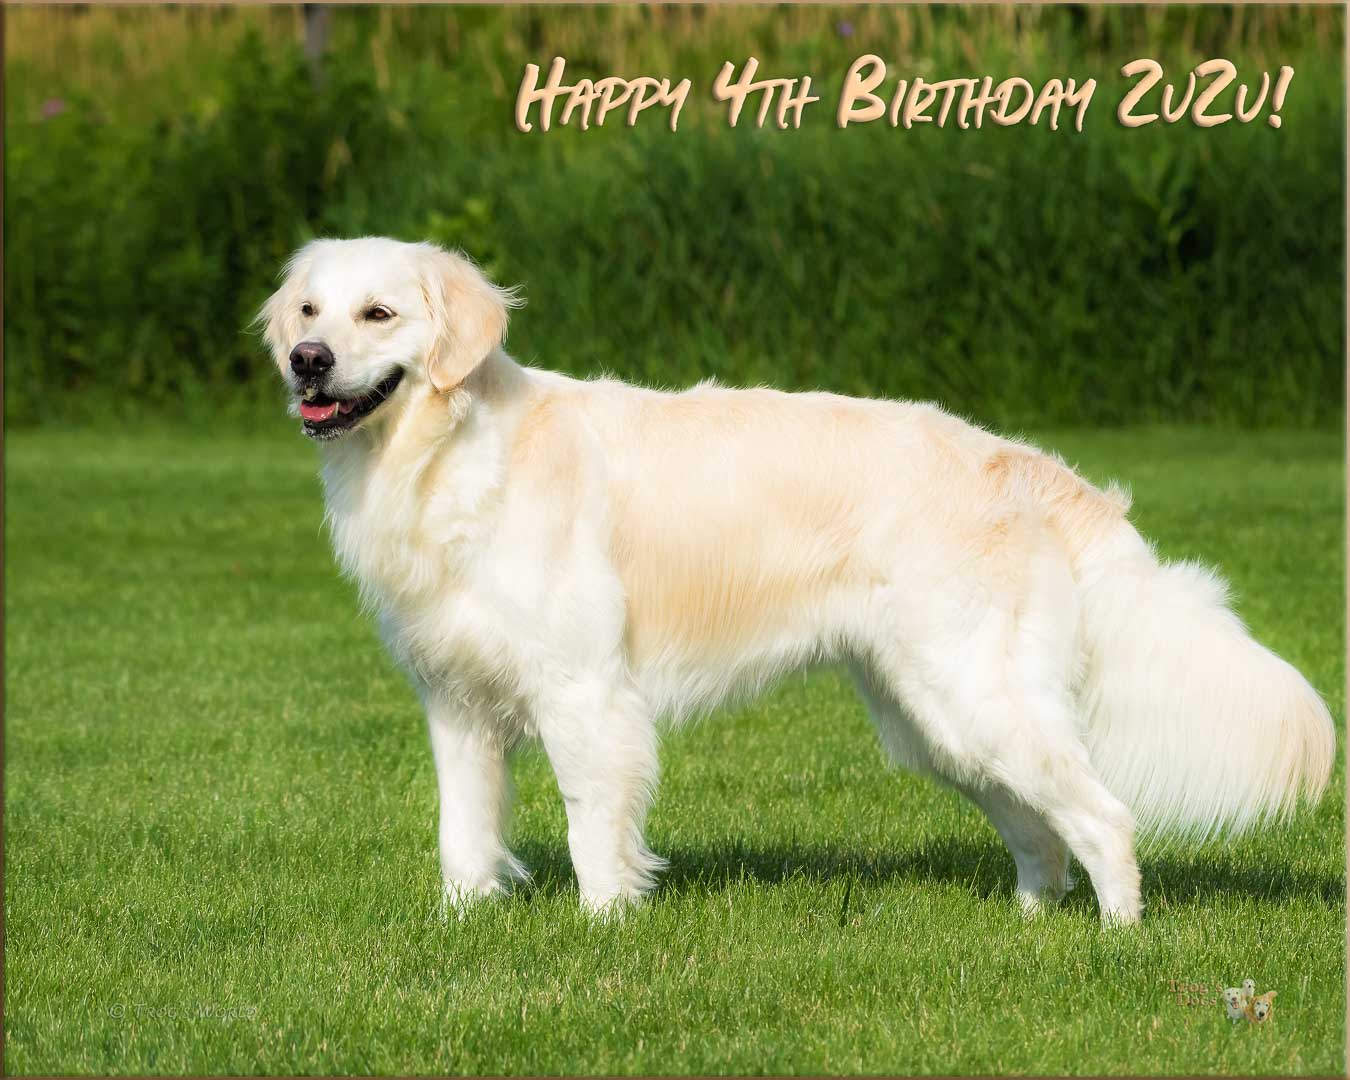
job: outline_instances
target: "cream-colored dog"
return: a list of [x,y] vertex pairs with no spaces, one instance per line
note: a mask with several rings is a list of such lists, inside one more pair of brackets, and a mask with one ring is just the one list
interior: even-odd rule
[[306,434],[317,440],[333,544],[425,704],[439,781],[441,862],[447,897],[457,905],[495,892],[524,871],[504,845],[508,752],[526,738],[542,742],[566,802],[569,844],[584,906],[598,910],[643,894],[661,863],[643,844],[643,819],[657,779],[658,723],[702,713],[807,665],[839,664],[851,672],[895,761],[953,784],[986,812],[1014,855],[1020,902],[1031,911],[1066,891],[1071,852],[1090,874],[1105,920],[1131,923],[1140,916],[1140,880],[1133,849],[1135,828],[1197,834],[1246,827],[1320,793],[1331,767],[1335,739],[1326,707],[1298,671],[1253,641],[1227,608],[1223,583],[1194,564],[1162,565],[1126,519],[1127,498],[1092,487],[1056,458],[974,427],[930,405],[702,386],[675,394],[604,380],[582,381],[516,364],[501,348],[514,296],[488,282],[469,260],[431,245],[365,239],[312,242],[295,255],[260,318]]

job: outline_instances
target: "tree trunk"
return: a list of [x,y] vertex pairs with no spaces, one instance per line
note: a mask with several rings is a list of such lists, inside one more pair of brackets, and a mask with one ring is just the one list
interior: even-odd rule
[[323,89],[325,81],[324,55],[326,51],[329,23],[329,5],[318,3],[305,3],[303,7],[304,19],[304,52],[312,84],[316,92]]

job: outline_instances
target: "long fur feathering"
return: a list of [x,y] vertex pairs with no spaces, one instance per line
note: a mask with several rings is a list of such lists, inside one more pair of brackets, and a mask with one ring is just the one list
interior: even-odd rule
[[1230,608],[1228,585],[1214,572],[1194,562],[1164,563],[1127,519],[1131,498],[1119,487],[1097,490],[1057,457],[1018,444],[992,456],[984,471],[998,487],[1043,511],[1065,543],[1074,564],[1079,606],[1080,666],[1075,688],[1085,747],[1106,788],[1130,808],[1139,836],[1155,843],[1239,834],[1264,822],[1287,818],[1303,799],[1315,804],[1329,780],[1336,747],[1333,721],[1319,694],[1295,668],[1254,640]]
[[1228,587],[1215,573],[1193,562],[1160,563],[1141,540],[1125,558],[1087,559],[1080,572],[1086,669],[1078,697],[1087,723],[1086,746],[1108,789],[1133,810],[1140,833],[1160,840],[1169,837],[1200,839],[1242,832],[1268,820],[1285,818],[1303,798],[1315,802],[1328,781],[1336,749],[1331,716],[1316,691],[1296,669],[1254,640],[1228,605]]

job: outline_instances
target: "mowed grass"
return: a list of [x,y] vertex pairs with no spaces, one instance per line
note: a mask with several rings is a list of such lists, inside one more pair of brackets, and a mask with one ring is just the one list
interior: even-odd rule
[[[1146,920],[1140,929],[1103,933],[1086,881],[1050,917],[1024,922],[1012,902],[1013,864],[983,816],[948,790],[885,768],[864,712],[845,681],[829,674],[790,681],[760,703],[670,735],[648,835],[672,863],[651,903],[615,924],[592,924],[577,913],[560,797],[538,753],[520,759],[514,845],[536,872],[533,884],[454,923],[438,920],[434,774],[416,701],[331,565],[311,448],[283,424],[247,435],[13,433],[6,443],[5,1063],[7,1073],[1000,1073],[1339,1074],[1345,1070],[1343,756],[1327,799],[1289,826],[1236,842],[1145,854]],[[1133,485],[1136,521],[1171,556],[1198,556],[1222,566],[1255,633],[1305,671],[1343,719],[1343,464],[1339,435],[1155,429],[1041,436],[1092,476]],[[1271,1023],[1231,1027],[1215,1000],[1193,1006],[1169,992],[1169,980],[1231,986],[1246,976],[1279,993]]]

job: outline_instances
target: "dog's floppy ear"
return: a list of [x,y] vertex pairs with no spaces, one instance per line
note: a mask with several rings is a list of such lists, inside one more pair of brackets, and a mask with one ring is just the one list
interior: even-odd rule
[[472,261],[460,253],[448,251],[431,244],[423,244],[423,290],[435,335],[426,359],[428,377],[437,393],[446,393],[460,385],[483,360],[504,341],[510,310],[523,304],[512,290],[500,288],[489,281]]
[[290,348],[299,335],[300,284],[312,259],[312,242],[293,254],[283,268],[281,285],[264,303],[254,321],[254,326],[260,328],[265,342],[282,374],[287,374]]

